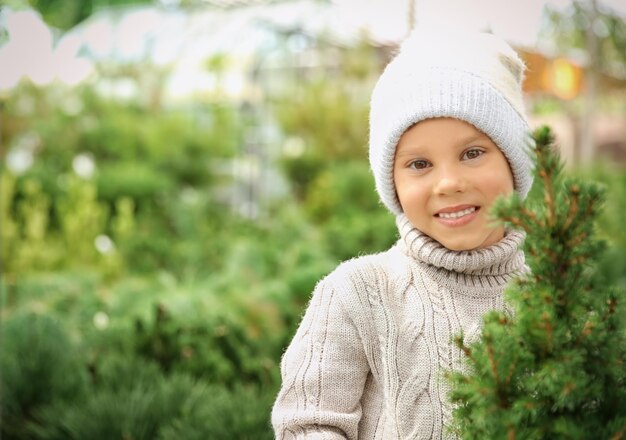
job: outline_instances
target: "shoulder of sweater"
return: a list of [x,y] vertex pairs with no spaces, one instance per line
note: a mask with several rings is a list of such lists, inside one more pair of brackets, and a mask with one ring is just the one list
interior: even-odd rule
[[403,288],[411,281],[411,271],[408,257],[396,246],[392,246],[391,248],[383,252],[356,257],[343,262],[323,280],[333,288],[340,291],[349,292],[363,288],[374,288],[379,294],[383,287]]

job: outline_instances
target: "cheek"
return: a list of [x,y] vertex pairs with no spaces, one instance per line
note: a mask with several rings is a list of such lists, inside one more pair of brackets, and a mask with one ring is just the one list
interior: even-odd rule
[[402,207],[405,212],[415,206],[420,206],[426,203],[427,195],[424,184],[420,184],[404,182],[401,180],[396,183],[396,191]]
[[408,190],[408,184],[407,180],[403,178],[402,173],[397,172],[394,168],[393,180],[394,178],[394,185],[397,196],[402,206],[403,201],[406,197],[406,194]]
[[487,189],[488,193],[494,198],[500,195],[508,196],[514,192],[514,182],[511,174],[508,168],[498,173],[486,173],[485,178],[482,186]]
[[512,171],[508,162],[502,154],[499,159],[500,159],[495,169],[499,172],[493,174],[496,174],[498,182],[498,187],[501,188],[500,194],[509,195],[514,192],[514,179]]
[[514,192],[514,179],[512,173],[507,164],[507,168],[505,173],[503,177],[502,178],[504,188],[505,188],[503,192],[507,195],[509,195]]

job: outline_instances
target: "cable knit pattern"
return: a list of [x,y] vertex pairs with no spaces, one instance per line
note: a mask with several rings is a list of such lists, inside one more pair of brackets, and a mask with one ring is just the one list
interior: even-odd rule
[[451,251],[414,228],[404,215],[396,217],[401,239],[386,252],[357,258],[344,263],[318,283],[299,328],[281,362],[282,385],[272,412],[272,421],[277,439],[439,439],[451,437],[445,427],[450,423],[452,409],[447,398],[449,387],[442,377],[444,370],[463,368],[463,356],[451,339],[461,333],[468,344],[480,336],[482,314],[493,309],[506,310],[501,294],[509,281],[527,270],[520,247],[524,239],[524,233],[509,230],[501,241],[487,248],[460,252]]

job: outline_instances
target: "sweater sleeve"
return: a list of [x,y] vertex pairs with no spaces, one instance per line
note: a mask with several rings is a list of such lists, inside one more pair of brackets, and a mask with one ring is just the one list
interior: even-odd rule
[[282,385],[272,411],[272,423],[278,440],[295,439],[357,439],[362,410],[360,402],[369,368],[362,342],[358,330],[347,313],[336,289],[326,279],[318,283],[300,326],[282,359],[281,365]]

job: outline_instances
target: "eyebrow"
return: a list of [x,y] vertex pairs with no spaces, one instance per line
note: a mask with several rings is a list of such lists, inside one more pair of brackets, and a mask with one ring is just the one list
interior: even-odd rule
[[[406,148],[408,149],[398,150],[396,154],[398,157],[411,156],[416,154],[416,149],[418,154],[424,149],[427,148],[425,144],[418,144],[416,147],[411,144],[407,144],[410,146]],[[469,143],[473,142],[477,140],[490,139],[486,134],[482,133],[474,134],[465,137],[460,139],[457,143],[457,145],[465,145]]]

